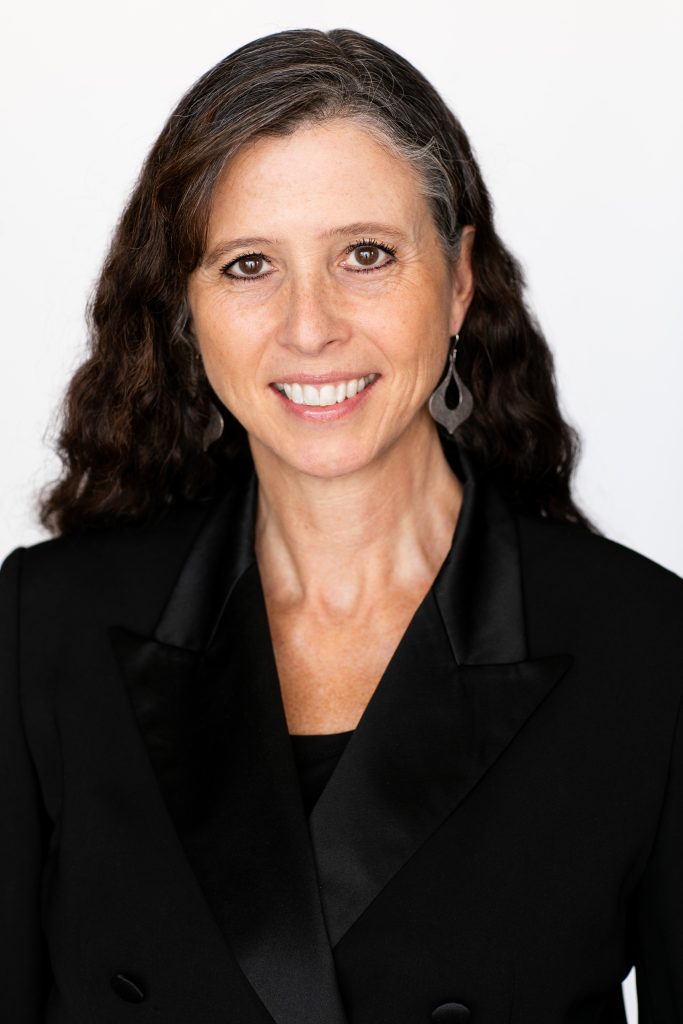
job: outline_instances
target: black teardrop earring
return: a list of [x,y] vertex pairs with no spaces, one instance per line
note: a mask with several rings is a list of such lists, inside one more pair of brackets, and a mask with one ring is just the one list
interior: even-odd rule
[[[471,393],[457,373],[456,368],[456,352],[460,334],[456,334],[448,358],[448,370],[442,382],[434,391],[429,400],[429,411],[435,421],[443,426],[451,436],[455,431],[467,418],[473,410],[473,399]],[[460,396],[457,406],[451,410],[446,402],[446,393],[452,379],[456,385]]]

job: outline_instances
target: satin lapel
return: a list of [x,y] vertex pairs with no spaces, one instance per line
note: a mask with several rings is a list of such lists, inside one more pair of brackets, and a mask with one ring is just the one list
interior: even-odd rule
[[277,1024],[344,1024],[346,1020],[323,916],[309,834],[290,745],[259,576],[253,555],[256,485],[255,479],[217,505],[185,564],[152,639],[115,627],[110,630],[112,644],[169,813],[208,903],[246,977]]
[[514,517],[494,486],[477,475],[472,460],[451,441],[443,447],[464,487],[464,500],[449,556],[401,642],[307,824],[291,752],[253,544],[256,498],[255,477],[216,505],[185,564],[152,639],[112,629],[112,642],[171,817],[210,905],[243,970],[277,1024],[345,1024],[331,950],[380,891],[481,780],[572,663],[569,653],[529,659],[526,646],[521,570]]
[[565,652],[536,659],[527,657],[520,560],[514,518],[494,485],[478,476],[471,458],[447,441],[443,448],[464,484],[464,498],[451,549],[431,590],[416,613],[329,782],[311,813],[310,825],[328,933],[333,947],[398,871],[483,778],[534,711],[572,664],[573,657]]

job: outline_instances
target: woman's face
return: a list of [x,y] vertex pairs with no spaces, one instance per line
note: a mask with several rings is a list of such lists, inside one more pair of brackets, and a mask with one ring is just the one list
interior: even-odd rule
[[434,426],[425,405],[444,368],[450,336],[460,330],[472,293],[470,256],[473,228],[465,229],[459,262],[451,266],[442,251],[427,201],[420,195],[412,170],[350,120],[340,120],[298,129],[288,137],[262,138],[240,151],[227,166],[217,186],[210,218],[205,256],[189,279],[188,294],[194,330],[208,378],[218,397],[247,430],[255,459],[273,458],[297,471],[319,477],[339,476],[366,468],[395,445],[420,445]]

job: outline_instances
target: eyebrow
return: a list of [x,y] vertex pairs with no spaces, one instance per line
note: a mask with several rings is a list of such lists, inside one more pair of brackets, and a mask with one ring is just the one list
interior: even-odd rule
[[[408,237],[405,232],[396,226],[380,222],[356,222],[349,224],[329,229],[318,236],[317,240],[323,240],[353,235],[386,235],[404,243],[408,241]],[[206,256],[203,261],[205,267],[210,268],[215,262],[228,253],[237,249],[245,249],[263,245],[278,245],[278,240],[264,237],[254,236],[220,241]]]

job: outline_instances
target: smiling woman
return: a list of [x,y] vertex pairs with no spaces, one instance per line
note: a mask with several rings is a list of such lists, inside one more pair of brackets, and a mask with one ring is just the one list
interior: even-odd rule
[[465,1024],[625,1024],[621,983],[635,963],[642,1020],[673,1024],[683,1019],[683,644],[683,580],[595,531],[572,498],[572,478],[580,440],[559,412],[551,351],[524,300],[521,269],[496,234],[490,200],[463,128],[420,72],[386,46],[349,29],[284,31],[247,44],[207,72],[182,99],[154,145],[117,229],[90,307],[91,352],[68,386],[60,444],[65,473],[45,494],[41,519],[57,536],[9,556],[0,572],[0,800],[8,824],[0,840],[0,1008],[13,1024],[127,1020],[124,1003],[147,1003],[147,1019],[208,1024]]
[[[426,405],[445,364],[449,337],[459,332],[473,291],[470,257],[474,228],[464,228],[458,258],[450,262],[444,252],[428,201],[422,196],[414,170],[350,119],[329,119],[322,124],[301,127],[284,138],[261,138],[232,159],[215,188],[207,231],[208,255],[189,276],[188,296],[194,332],[208,380],[221,401],[247,430],[258,475],[294,471],[328,479],[366,469],[389,484],[390,475],[382,466],[398,459],[400,470],[391,482],[393,492],[401,479],[419,477],[427,446],[439,443]],[[334,421],[335,429],[319,429]]]

